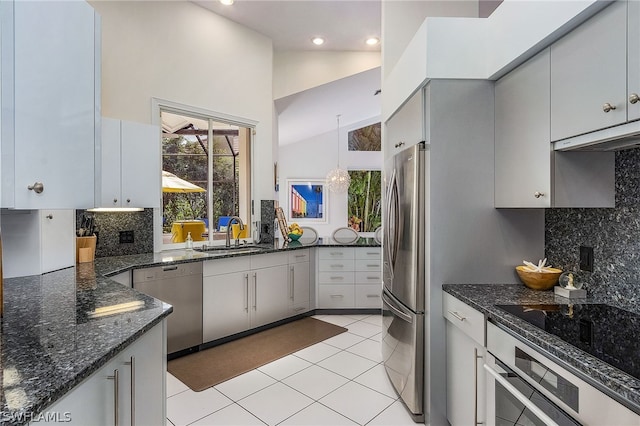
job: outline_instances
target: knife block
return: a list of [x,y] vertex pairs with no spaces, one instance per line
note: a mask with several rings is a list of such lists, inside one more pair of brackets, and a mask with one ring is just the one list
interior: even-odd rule
[[83,237],[76,237],[76,263],[85,263],[94,261],[95,256],[96,242],[97,238],[94,234],[93,236]]

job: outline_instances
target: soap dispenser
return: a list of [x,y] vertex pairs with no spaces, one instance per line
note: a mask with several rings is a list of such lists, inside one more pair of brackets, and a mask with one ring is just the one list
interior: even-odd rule
[[193,240],[190,232],[189,231],[185,240],[185,248],[188,250],[192,250],[193,248]]

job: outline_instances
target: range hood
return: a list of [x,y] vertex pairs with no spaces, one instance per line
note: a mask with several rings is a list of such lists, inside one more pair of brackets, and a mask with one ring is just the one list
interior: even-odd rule
[[558,151],[615,151],[640,147],[640,121],[635,121],[629,123],[608,128],[554,142],[552,142],[553,150]]

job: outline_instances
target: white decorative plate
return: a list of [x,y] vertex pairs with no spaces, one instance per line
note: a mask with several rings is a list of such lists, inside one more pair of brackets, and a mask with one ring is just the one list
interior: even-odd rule
[[378,244],[382,244],[382,227],[380,226],[377,228],[376,229],[374,235],[374,239]]
[[351,228],[347,227],[343,227],[335,230],[332,235],[332,239],[337,243],[348,244],[355,243],[359,238],[358,232]]
[[314,228],[308,227],[304,227],[304,226],[300,228],[302,228],[303,232],[302,236],[299,239],[300,243],[307,245],[308,244],[313,244],[317,242],[319,237],[317,232]]

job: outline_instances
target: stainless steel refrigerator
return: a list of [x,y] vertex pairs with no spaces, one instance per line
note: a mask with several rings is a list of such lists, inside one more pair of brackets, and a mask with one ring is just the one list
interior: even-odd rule
[[399,153],[385,163],[385,180],[386,202],[384,213],[385,220],[383,242],[383,327],[382,350],[385,368],[391,382],[416,421],[424,421],[423,401],[424,397],[423,370],[424,366],[425,288],[425,193],[424,186],[427,149],[422,142]]
[[390,381],[415,420],[431,425],[447,425],[447,373],[446,326],[442,310],[442,284],[468,284],[518,283],[514,268],[524,260],[544,258],[544,209],[495,209],[494,204],[494,90],[492,80],[431,80],[418,91],[385,122],[384,142],[386,159],[383,176],[385,189],[383,200],[383,319],[382,350],[384,362]]

